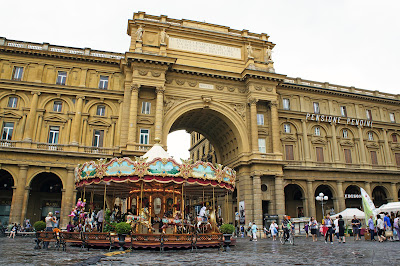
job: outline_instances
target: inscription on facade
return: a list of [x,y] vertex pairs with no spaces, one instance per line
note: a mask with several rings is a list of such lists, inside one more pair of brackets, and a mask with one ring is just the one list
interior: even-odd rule
[[324,115],[307,113],[306,116],[306,121],[310,120],[330,123],[337,124],[343,124],[359,126],[364,127],[370,127],[372,128],[373,121],[369,120],[359,119],[350,118],[335,116]]
[[206,89],[214,89],[214,85],[210,84],[203,83],[199,83],[199,88]]
[[209,43],[203,42],[184,39],[171,37],[169,39],[169,48],[180,50],[207,54],[232,58],[241,59],[241,49],[239,48],[228,46]]

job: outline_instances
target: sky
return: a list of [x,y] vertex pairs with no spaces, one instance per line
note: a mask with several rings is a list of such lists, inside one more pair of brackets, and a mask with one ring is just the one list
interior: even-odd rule
[[[400,50],[400,1],[344,0],[329,1],[325,0],[288,0],[272,1],[268,0],[226,1],[209,0],[195,1],[160,0],[144,1],[89,1],[80,1],[72,0],[64,2],[52,1],[3,1],[0,6],[0,36],[9,39],[76,47],[89,47],[93,49],[125,53],[128,49],[130,38],[126,33],[128,19],[132,18],[134,12],[142,11],[154,15],[164,15],[177,19],[189,19],[227,26],[237,30],[245,29],[257,33],[266,33],[270,36],[269,40],[276,44],[272,56],[276,72],[288,76],[341,85],[396,94],[400,94],[400,86],[396,79],[399,75]],[[189,136],[181,133],[168,138],[168,151],[176,158],[188,158]]]

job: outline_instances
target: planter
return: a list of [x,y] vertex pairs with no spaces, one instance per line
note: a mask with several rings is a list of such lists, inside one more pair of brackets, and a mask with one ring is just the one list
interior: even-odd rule
[[118,250],[123,251],[124,251],[125,240],[126,234],[118,234],[118,239],[119,239],[118,243],[120,247],[120,249]]
[[232,234],[223,234],[224,238],[224,247],[225,251],[229,251],[230,247],[229,247],[231,243],[231,238]]

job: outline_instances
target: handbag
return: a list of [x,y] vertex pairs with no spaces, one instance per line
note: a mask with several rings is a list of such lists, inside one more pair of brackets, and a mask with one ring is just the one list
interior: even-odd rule
[[385,233],[385,236],[388,237],[393,237],[393,231],[389,230],[388,229]]

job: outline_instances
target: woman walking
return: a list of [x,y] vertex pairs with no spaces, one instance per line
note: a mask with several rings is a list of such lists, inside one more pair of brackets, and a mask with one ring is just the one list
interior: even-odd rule
[[382,242],[386,240],[386,238],[384,234],[384,228],[385,226],[383,220],[382,220],[380,215],[378,213],[377,218],[377,224],[378,238],[379,242]]
[[339,215],[338,226],[339,239],[339,243],[345,243],[345,238],[344,234],[345,228],[345,223],[342,217],[342,215]]
[[309,224],[309,228],[311,229],[311,233],[313,240],[313,242],[316,242],[317,241],[317,237],[318,223],[313,216],[312,218],[311,216]]
[[332,243],[333,245],[332,232],[333,234],[332,230],[332,227],[333,223],[332,219],[331,219],[329,214],[327,214],[326,219],[324,221],[325,225],[327,229],[325,237],[325,243],[327,243],[328,235],[329,237],[331,245]]
[[273,241],[276,241],[276,236],[278,232],[278,225],[274,222],[276,221],[272,221],[272,222],[269,229],[271,235],[273,239]]

